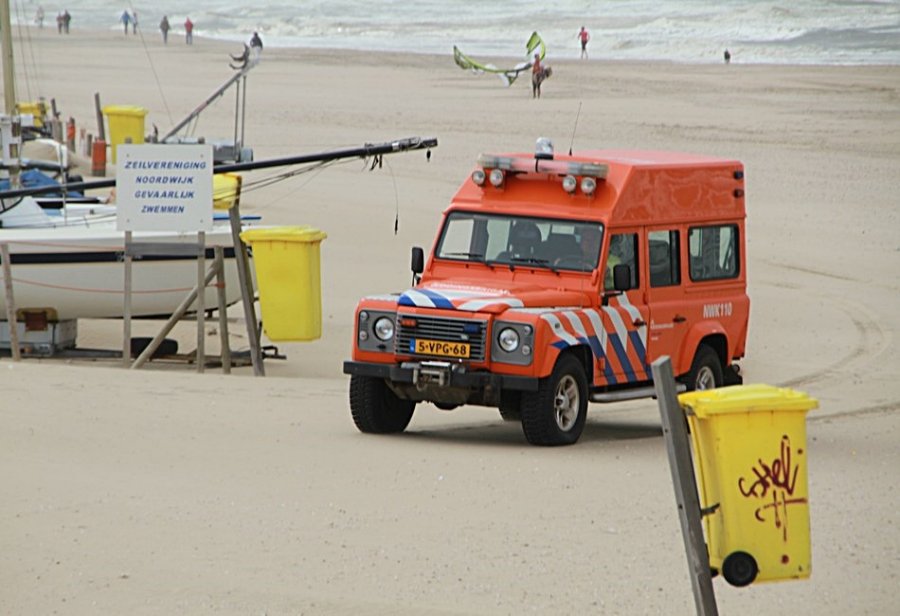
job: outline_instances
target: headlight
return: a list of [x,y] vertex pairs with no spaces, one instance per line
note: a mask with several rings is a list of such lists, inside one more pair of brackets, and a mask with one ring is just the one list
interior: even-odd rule
[[505,328],[498,334],[498,342],[500,347],[505,351],[510,353],[515,351],[518,347],[520,342],[520,337],[516,330],[512,328]]
[[393,338],[394,334],[394,324],[393,319],[386,317],[382,317],[375,321],[374,328],[375,337],[383,341],[387,341]]

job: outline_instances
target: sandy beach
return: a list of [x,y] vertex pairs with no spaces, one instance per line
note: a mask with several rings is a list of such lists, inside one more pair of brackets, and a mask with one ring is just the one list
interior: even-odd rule
[[[169,365],[128,372],[112,362],[0,359],[0,614],[692,614],[694,604],[656,401],[592,407],[583,437],[574,447],[545,449],[528,446],[518,425],[503,422],[494,408],[467,407],[449,413],[421,404],[407,432],[390,438],[359,434],[351,421],[341,362],[350,355],[353,311],[359,296],[408,288],[410,246],[430,248],[443,210],[482,152],[531,151],[537,137],[551,137],[559,150],[614,148],[678,150],[740,159],[746,168],[751,319],[744,382],[793,387],[820,400],[808,419],[809,485],[814,569],[809,580],[731,588],[719,577],[714,582],[720,614],[893,614],[900,599],[897,473],[900,465],[900,67],[817,67],[627,63],[557,58],[540,100],[533,100],[525,77],[507,89],[495,77],[464,72],[445,57],[268,49],[248,79],[245,139],[259,160],[416,136],[434,136],[440,141],[428,162],[423,153],[388,156],[379,170],[354,161],[244,192],[241,208],[271,224],[306,224],[322,229],[323,338],[314,342],[277,344],[286,359],[267,361],[265,379],[242,367],[230,376]],[[191,47],[178,37],[125,37],[119,33],[30,29],[24,58],[17,59],[18,99],[54,98],[62,114],[95,132],[94,93],[106,104],[142,105],[163,134],[232,74],[228,62],[239,46],[197,38]],[[232,137],[235,100],[230,92],[204,112],[194,134],[211,138]],[[81,321],[79,346],[121,349],[121,322]],[[173,334],[186,349],[197,337],[189,322]],[[231,346],[247,349],[246,335],[234,327]],[[275,175],[256,171],[245,184]],[[151,335],[159,325],[140,323]]]

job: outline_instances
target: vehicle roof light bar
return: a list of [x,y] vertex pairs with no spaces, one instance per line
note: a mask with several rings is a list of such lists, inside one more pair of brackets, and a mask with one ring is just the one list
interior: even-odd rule
[[491,155],[483,154],[477,159],[477,165],[487,170],[494,169],[524,173],[550,173],[563,176],[570,175],[595,178],[599,180],[606,179],[608,172],[608,165],[600,163],[572,161],[565,161]]

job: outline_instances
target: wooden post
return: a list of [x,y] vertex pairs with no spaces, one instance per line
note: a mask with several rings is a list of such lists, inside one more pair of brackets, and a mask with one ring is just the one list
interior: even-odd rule
[[172,330],[175,325],[185,314],[192,303],[196,300],[198,292],[202,292],[205,287],[216,275],[214,268],[209,268],[200,287],[194,287],[182,302],[150,343],[135,360],[131,365],[131,369],[135,369],[139,368],[148,361],[168,333]]
[[689,569],[697,616],[718,616],[717,607],[711,577],[708,553],[704,538],[701,520],[701,513],[684,414],[677,400],[676,386],[669,357],[664,355],[652,363],[651,368],[658,401],[679,516]]
[[98,126],[97,139],[105,142],[106,138],[102,110],[99,93],[95,93],[94,97],[95,101],[95,107],[96,115]]
[[205,348],[205,291],[206,287],[205,278],[205,231],[198,231],[198,240],[199,248],[197,262],[198,289],[196,310],[197,332],[197,347],[196,351],[197,367],[197,372],[202,374],[205,370],[205,363],[206,359]]
[[10,332],[11,355],[14,362],[21,361],[21,353],[18,338],[16,313],[13,290],[13,283],[11,275],[11,261],[8,243],[0,243],[0,258],[2,258],[2,266],[4,281],[5,298],[7,317],[7,321]]
[[219,315],[220,349],[223,372],[225,374],[231,374],[231,356],[228,327],[224,269],[225,265],[224,260],[224,248],[217,245],[214,249],[217,289],[218,309]]
[[254,371],[254,376],[265,376],[260,343],[260,334],[255,315],[253,285],[245,246],[240,238],[241,225],[239,209],[240,185],[239,181],[234,203],[229,212],[236,265],[242,290],[242,301],[245,321],[251,349],[251,360]]
[[128,367],[131,363],[131,345],[132,288],[133,282],[132,273],[133,262],[130,249],[132,241],[132,231],[125,231],[124,268],[124,297],[123,320],[123,366]]

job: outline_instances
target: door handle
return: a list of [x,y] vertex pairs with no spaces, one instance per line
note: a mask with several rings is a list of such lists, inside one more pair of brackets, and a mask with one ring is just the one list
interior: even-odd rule
[[676,314],[673,319],[673,322],[678,323],[686,322],[687,318],[679,314]]

